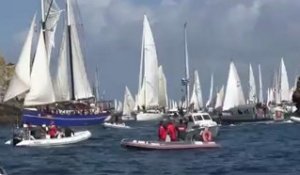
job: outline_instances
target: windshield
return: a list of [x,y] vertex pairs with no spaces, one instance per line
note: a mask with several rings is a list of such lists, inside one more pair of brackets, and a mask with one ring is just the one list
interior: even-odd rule
[[197,116],[194,116],[195,121],[203,120],[201,116],[201,115]]
[[203,115],[204,120],[211,120],[210,116],[208,115]]

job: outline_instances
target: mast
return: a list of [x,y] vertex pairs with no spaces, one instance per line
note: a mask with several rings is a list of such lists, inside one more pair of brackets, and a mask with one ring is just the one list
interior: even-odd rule
[[70,67],[70,71],[71,87],[71,100],[75,100],[75,95],[74,84],[74,80],[73,63],[72,46],[71,33],[71,29],[70,12],[70,2],[69,0],[65,1],[67,2],[67,22],[68,20],[67,25],[68,40],[69,44],[69,55]]
[[263,97],[262,82],[262,77],[261,70],[261,66],[259,63],[258,67],[259,75],[259,102],[262,103],[263,103],[264,99],[263,101]]
[[189,88],[189,65],[188,60],[187,39],[187,21],[184,25],[184,38],[185,46],[184,50],[185,56],[185,76],[184,83],[186,90],[186,95],[185,93],[186,97],[186,106],[188,109],[189,103],[189,99],[190,95]]
[[46,22],[49,16],[50,12],[50,10],[52,6],[54,0],[51,0],[51,1],[48,8],[46,12],[47,12],[45,16],[45,11],[44,6],[45,8],[44,4],[44,0],[41,0],[41,5],[42,21],[42,25],[43,35],[45,42],[47,42],[46,39],[46,29],[47,31],[46,26]]

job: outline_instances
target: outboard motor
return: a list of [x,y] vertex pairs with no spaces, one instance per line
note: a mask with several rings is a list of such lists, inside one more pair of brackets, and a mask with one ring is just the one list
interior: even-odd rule
[[0,175],[7,175],[6,170],[5,172],[4,168],[0,167]]

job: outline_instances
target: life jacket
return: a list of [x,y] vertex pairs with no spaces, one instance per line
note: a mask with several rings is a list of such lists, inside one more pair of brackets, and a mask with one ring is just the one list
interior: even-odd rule
[[204,142],[208,142],[212,141],[212,134],[208,129],[207,131],[203,131],[202,136],[203,143]]
[[169,135],[171,139],[171,141],[176,141],[177,140],[176,135],[176,130],[174,124],[170,124],[167,126],[167,130]]
[[158,134],[160,142],[161,141],[165,141],[167,135],[167,131],[166,130],[163,126],[159,126],[159,130]]

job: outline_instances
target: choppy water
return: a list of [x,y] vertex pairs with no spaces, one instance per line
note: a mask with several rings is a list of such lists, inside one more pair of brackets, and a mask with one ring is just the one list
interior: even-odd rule
[[[93,132],[93,137],[88,141],[75,145],[63,147],[49,148],[16,148],[2,144],[0,145],[0,163],[7,171],[9,175],[89,175],[112,174],[130,174],[135,175],[147,174],[151,175],[158,174],[189,174],[193,175],[198,174],[216,175],[223,174],[234,175],[261,174],[280,175],[284,174],[295,175],[300,175],[300,136],[299,138],[300,125],[294,124],[268,124],[246,125],[232,126],[222,127],[218,141],[223,147],[215,150],[195,150],[173,151],[144,151],[130,150],[120,147],[120,140],[123,138],[144,138],[156,139],[156,128],[154,124],[150,125],[131,123],[134,128],[130,130],[104,129],[100,127],[88,128]],[[2,127],[0,130],[0,142],[4,143],[7,138],[11,135],[11,127]]]

